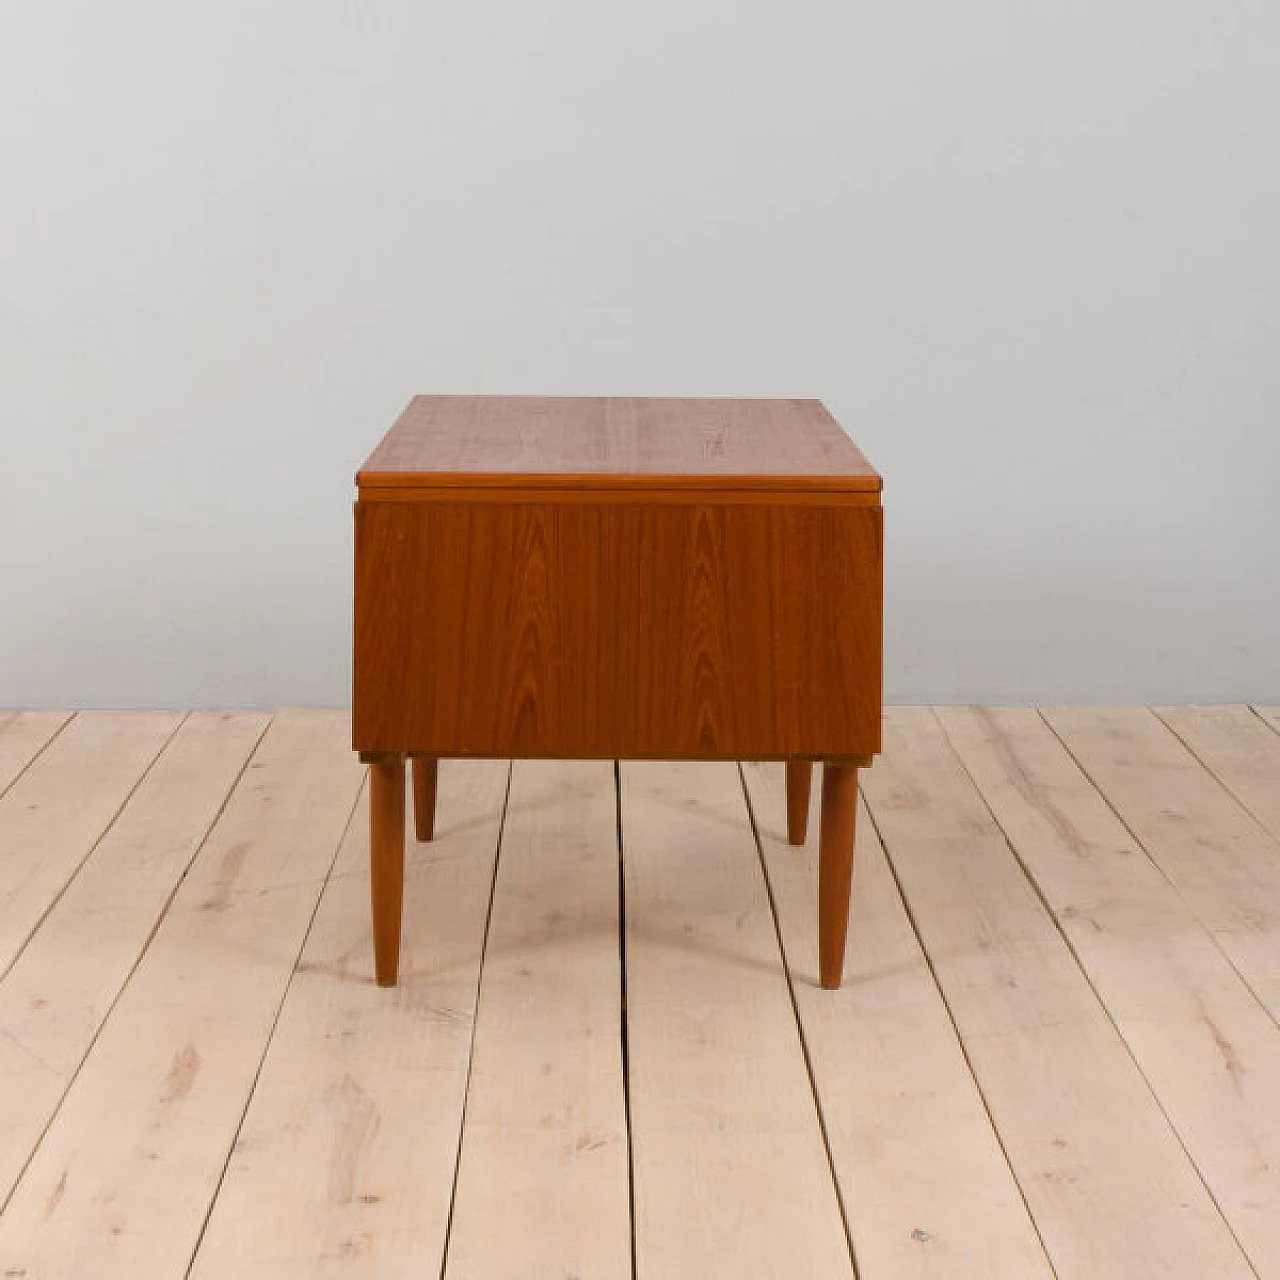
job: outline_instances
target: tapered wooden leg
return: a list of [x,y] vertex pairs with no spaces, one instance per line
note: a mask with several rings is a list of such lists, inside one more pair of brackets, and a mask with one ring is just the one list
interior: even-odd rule
[[789,844],[802,846],[806,840],[810,798],[812,762],[804,760],[789,760],[786,765],[787,827]]
[[427,842],[433,838],[437,791],[438,761],[433,757],[412,757],[413,795],[416,839],[420,842]]
[[856,766],[825,763],[823,771],[819,848],[819,962],[821,987],[836,990],[841,983],[849,910],[858,795]]
[[371,763],[370,780],[371,855],[371,895],[376,979],[379,986],[395,986],[397,979],[401,932],[404,871],[404,828],[405,770],[403,757],[393,756]]

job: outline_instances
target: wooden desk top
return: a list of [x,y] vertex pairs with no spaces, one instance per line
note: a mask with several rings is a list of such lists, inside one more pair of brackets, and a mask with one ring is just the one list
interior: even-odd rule
[[881,490],[881,478],[818,400],[678,399],[416,396],[356,476],[361,490],[446,487],[809,490],[875,494]]

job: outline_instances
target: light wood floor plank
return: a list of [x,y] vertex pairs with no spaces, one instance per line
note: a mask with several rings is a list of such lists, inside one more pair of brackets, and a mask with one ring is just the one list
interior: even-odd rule
[[847,1242],[789,994],[780,949],[737,769],[732,764],[623,764],[622,769],[623,864],[625,871],[627,1002],[637,1273],[641,1280],[680,1280],[703,1276],[821,1280],[853,1275]]
[[509,765],[496,761],[443,761],[435,841],[418,845],[407,813],[404,928],[399,987],[384,990],[374,985],[369,909],[368,794],[363,795],[318,909],[192,1271],[194,1280],[247,1276],[268,1280],[317,1276],[393,1280],[440,1275],[462,1116],[482,948]]
[[947,733],[1051,909],[1232,1228],[1260,1275],[1280,1274],[1280,1032],[1178,894],[1155,867],[1035,711],[949,708],[938,711]]
[[73,713],[61,711],[0,711],[0,796],[8,789],[33,758],[68,721]]
[[1156,708],[1156,714],[1169,726],[1200,761],[1275,838],[1280,839],[1280,735],[1247,706],[1179,707]]
[[233,1141],[287,983],[364,774],[350,749],[347,715],[327,712],[289,712],[276,718],[192,867],[23,1176],[0,1222],[0,1255],[8,1268],[40,1280],[178,1277],[185,1271]]
[[[438,844],[409,847],[403,986],[380,992],[369,981],[366,824],[362,802],[309,930],[326,867],[360,783],[343,716],[301,715],[272,727],[108,1016],[133,962],[236,767],[231,739],[256,721],[222,729],[200,714],[123,770],[110,733],[49,718],[12,760],[13,785],[0,802],[0,864],[42,848],[62,869],[0,990],[0,1202],[7,1159],[21,1166],[69,1078],[73,1083],[0,1220],[0,1269],[38,1277],[182,1277],[221,1179],[193,1278],[439,1275],[472,1025],[480,1025],[448,1264],[450,1277],[629,1273],[625,1127],[622,1120],[616,842],[610,765],[534,765],[508,835],[479,1013],[474,994],[505,764],[444,762]],[[1105,801],[1034,712],[891,712],[884,760],[863,776],[914,920],[863,812],[844,991],[814,987],[815,851],[785,845],[781,768],[745,766],[810,1057],[863,1279],[1045,1275],[1045,1263],[998,1146],[1002,1139],[1060,1276],[1264,1276],[1276,1270],[1277,1027],[1240,974],[1266,975],[1280,895],[1267,878],[1280,846],[1265,830],[1274,730],[1239,709],[1162,711],[1204,765],[1149,713],[1110,713],[1092,753],[1111,773]],[[851,1267],[755,845],[733,766],[625,764],[628,1025],[639,1276],[851,1276]],[[7,742],[34,730],[0,714],[0,791]],[[1189,1154],[1255,1264],[1249,1268],[1191,1165]],[[1014,843],[1032,887],[972,785],[975,779]],[[600,826],[603,862],[579,845],[590,824]],[[19,880],[0,865],[0,903]],[[947,1014],[957,1020],[981,1100]],[[1144,853],[1107,801],[1147,840]]]
[[885,754],[865,776],[865,793],[991,1113],[1060,1280],[1132,1276],[1247,1277],[1253,1273],[1117,1033],[928,709],[894,709],[885,716]]
[[628,1154],[621,1040],[621,979],[619,954],[617,812],[611,762],[517,762],[513,772],[483,970],[474,1051],[445,1275],[452,1280],[503,1280],[507,1277],[630,1277]]
[[1177,888],[1272,1015],[1280,1022],[1280,846],[1150,711],[1123,709],[1057,709],[1045,712],[1045,718],[1144,847],[1149,856]]
[[182,719],[180,713],[92,712],[80,714],[0,799],[0,976],[7,972],[31,934],[110,823]]
[[20,1173],[147,942],[176,885],[214,821],[269,719],[261,714],[196,713],[186,719],[0,984],[0,1184],[0,1206],[6,1201]]
[[1276,732],[1280,733],[1280,707],[1254,707],[1253,710]]
[[746,764],[744,769],[816,1088],[851,1231],[860,1280],[905,1280],[945,1277],[949,1280],[1031,1280],[1052,1275],[1026,1207],[999,1145],[950,1020],[906,914],[878,838],[864,808],[859,817],[844,985],[837,993],[818,987],[816,889],[818,813],[811,814],[808,845],[797,849],[786,842],[785,770],[778,764]]

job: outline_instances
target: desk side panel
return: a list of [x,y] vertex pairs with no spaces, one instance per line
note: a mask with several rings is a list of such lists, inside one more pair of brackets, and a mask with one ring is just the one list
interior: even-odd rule
[[444,755],[731,758],[871,754],[879,749],[882,609],[882,510],[847,504],[579,502],[534,501],[509,503],[459,500],[357,503],[353,736],[356,749]]

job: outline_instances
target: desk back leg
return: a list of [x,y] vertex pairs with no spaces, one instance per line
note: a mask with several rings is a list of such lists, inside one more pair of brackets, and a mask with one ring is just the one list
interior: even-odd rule
[[803,845],[806,840],[811,788],[812,761],[791,759],[786,762],[787,831],[789,843],[794,846]]
[[371,895],[376,977],[379,986],[396,986],[400,946],[404,879],[405,763],[403,756],[394,755],[375,759],[370,766]]
[[438,761],[435,757],[415,756],[412,760],[413,795],[416,839],[420,842],[427,842],[433,839],[437,794]]

